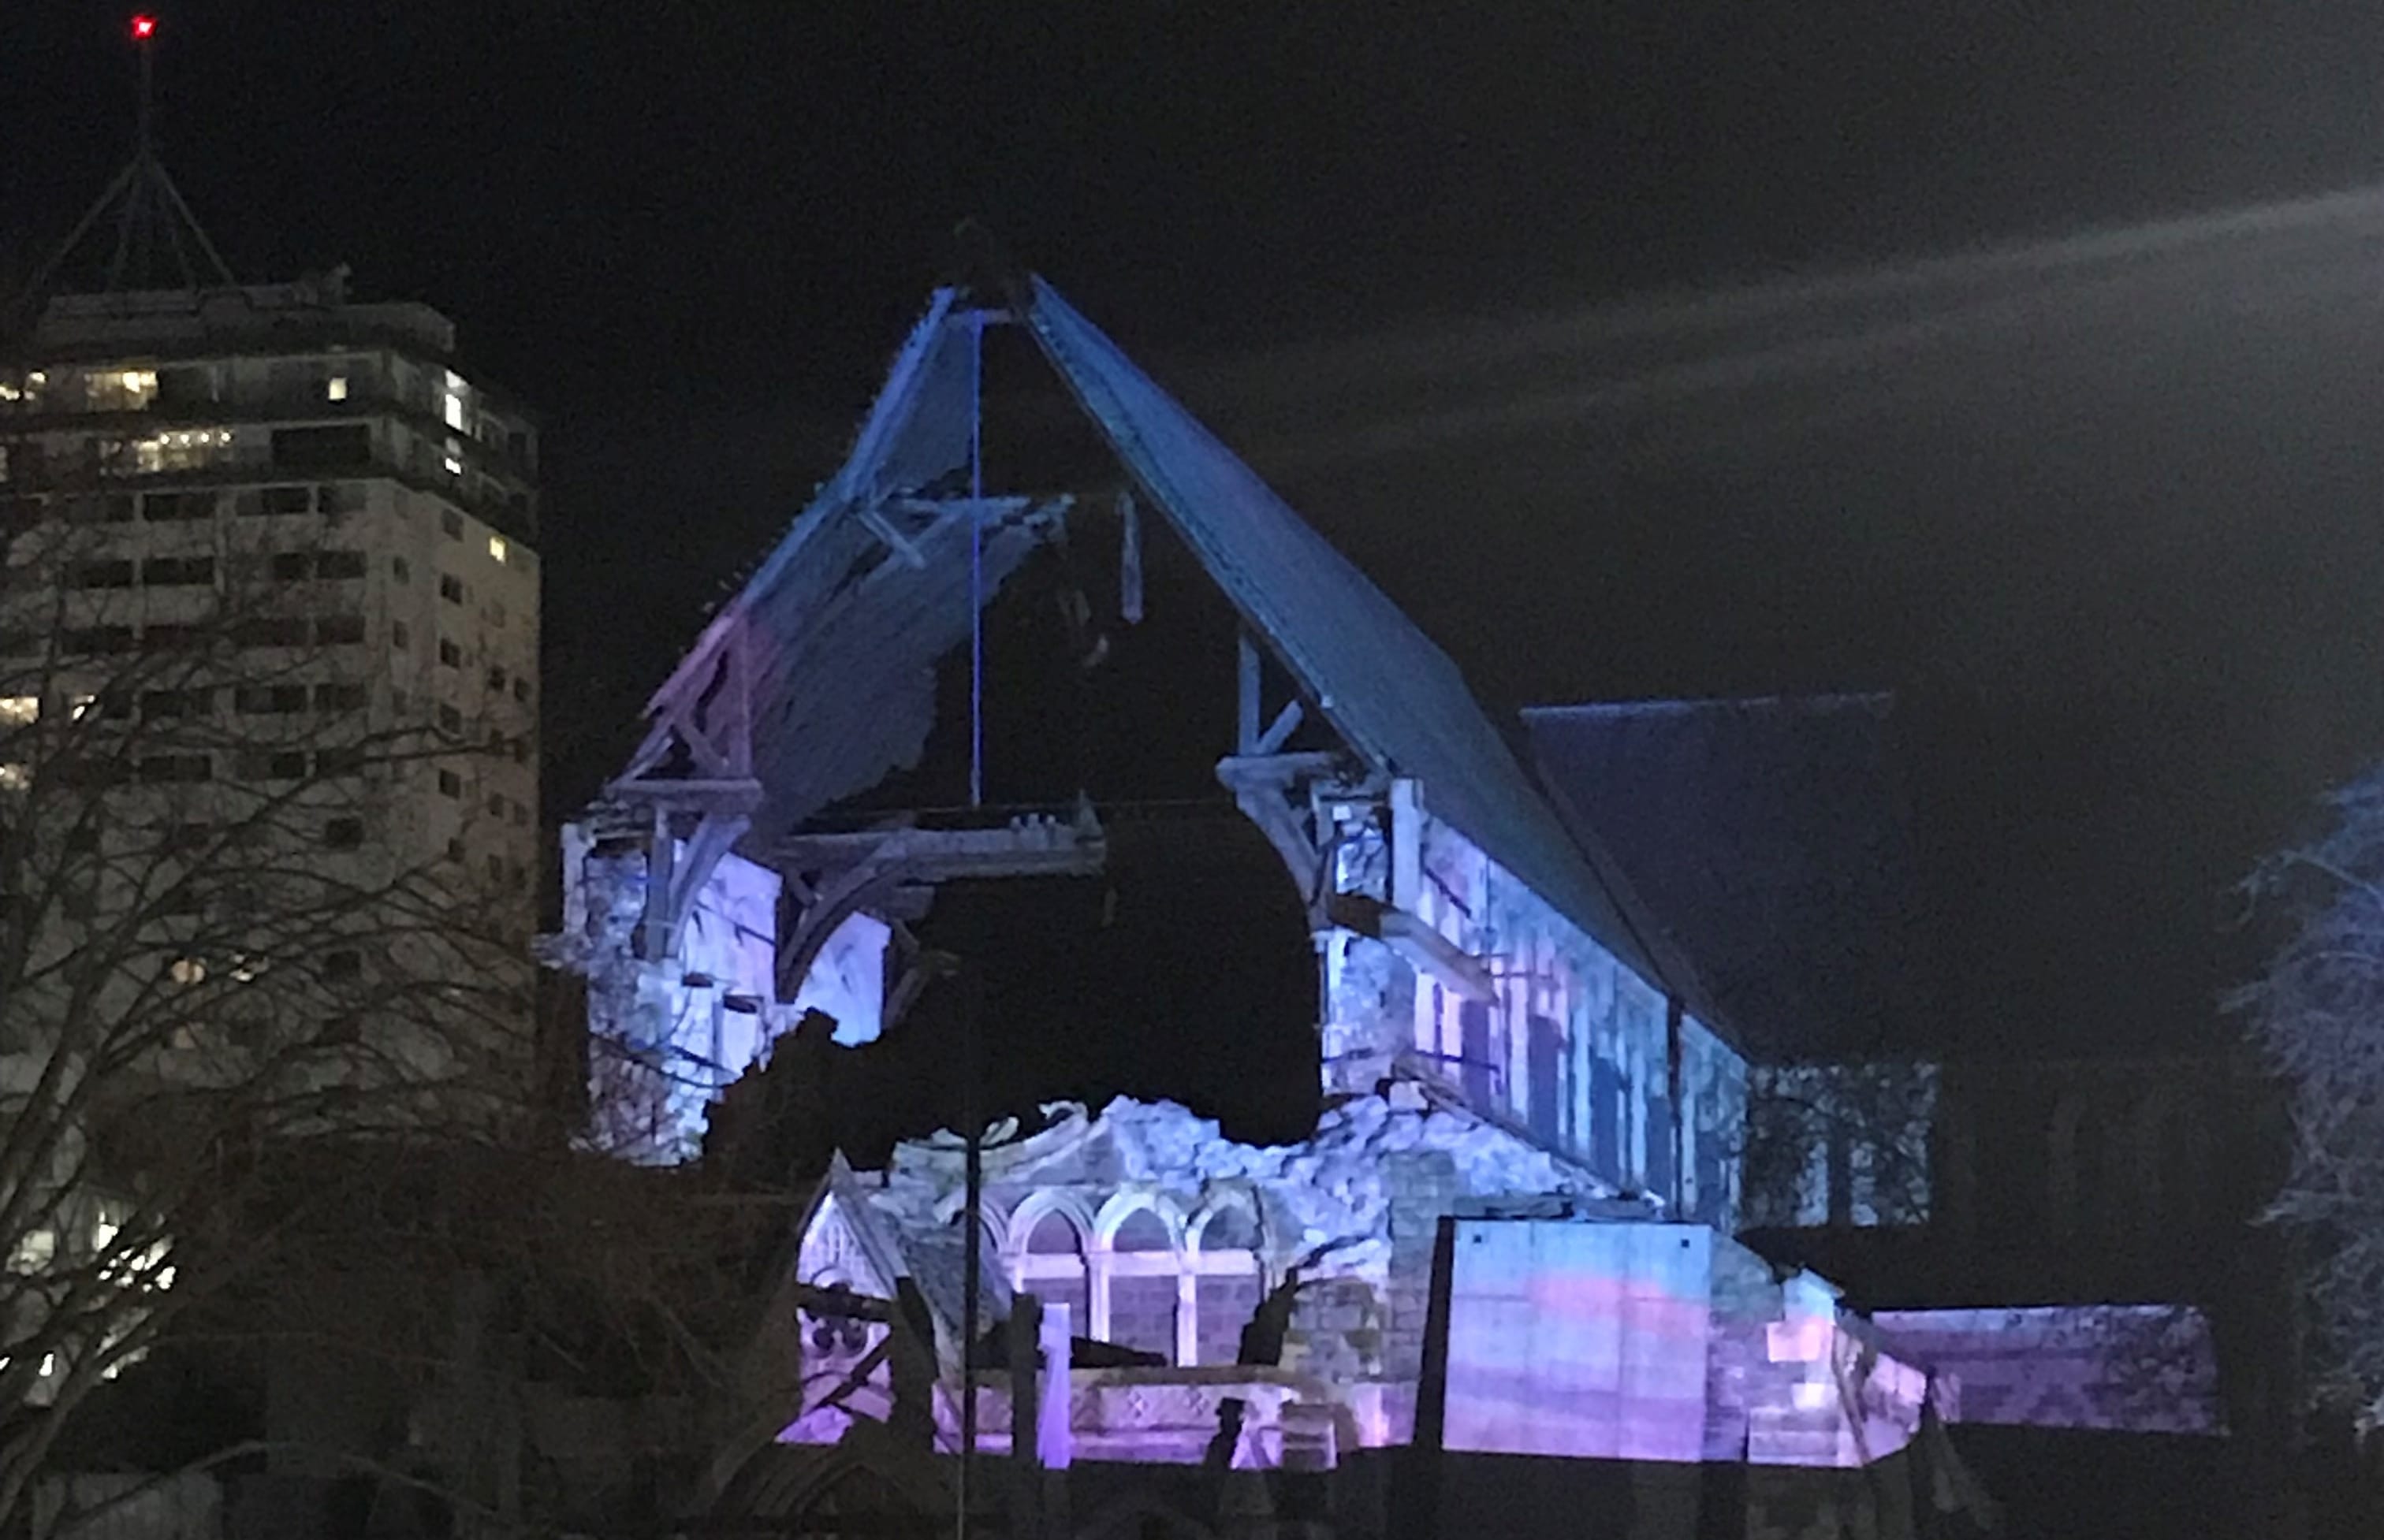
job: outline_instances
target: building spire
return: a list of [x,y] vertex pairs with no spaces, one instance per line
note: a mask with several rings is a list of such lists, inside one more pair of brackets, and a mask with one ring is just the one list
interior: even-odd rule
[[[106,268],[103,292],[115,292],[126,288],[238,286],[235,278],[180,191],[156,152],[154,129],[154,55],[160,23],[153,14],[142,13],[130,17],[128,31],[139,65],[135,155],[88,209],[9,307],[13,313],[31,308],[45,296],[52,280],[113,211],[116,241]],[[161,264],[169,262],[165,281],[160,281]]]

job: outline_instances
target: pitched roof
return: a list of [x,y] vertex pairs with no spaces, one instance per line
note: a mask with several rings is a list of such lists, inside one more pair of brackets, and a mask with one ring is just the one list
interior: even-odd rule
[[1921,918],[1918,877],[1891,741],[1892,697],[1866,695],[1789,698],[1645,702],[1533,708],[1523,715],[1541,772],[1573,827],[1604,839],[1673,936],[1694,955],[1724,1015],[1763,1050],[1794,1055],[1906,1047],[1925,1025],[1921,985],[1931,934]]
[[[1048,283],[1035,277],[1018,288],[1011,308],[1123,465],[1261,641],[1351,748],[1384,771],[1422,781],[1428,807],[1633,968],[1711,1019],[1707,996],[1589,831],[1567,829],[1445,654],[1386,596]],[[934,663],[967,637],[970,523],[928,506],[931,493],[949,492],[970,461],[979,318],[942,288],[900,353],[849,457],[714,622],[648,708],[707,688],[720,647],[740,630],[751,641],[753,775],[768,792],[754,830],[766,839],[916,759],[932,722]],[[1022,504],[984,522],[981,574],[988,600],[1045,535],[1049,521]]]
[[[955,1223],[928,1226],[900,1225],[885,1207],[872,1202],[841,1152],[837,1153],[801,1224],[801,1233],[807,1237],[820,1218],[826,1199],[889,1290],[895,1279],[909,1278],[915,1286],[937,1328],[939,1351],[950,1355],[961,1342],[967,1304],[965,1238]],[[982,1246],[978,1269],[980,1333],[1008,1317],[1012,1304],[1009,1282],[993,1246]]]
[[[956,290],[939,288],[899,353],[846,461],[814,496],[654,696],[647,710],[659,713],[673,697],[707,688],[721,648],[741,634],[749,666],[753,773],[768,795],[754,821],[762,837],[776,834],[917,760],[934,721],[935,665],[970,634],[971,521],[935,501],[965,488],[976,388],[974,320],[955,311]],[[987,601],[1034,549],[1046,525],[1042,511],[1014,499],[981,519],[977,577]]]
[[1248,623],[1356,751],[1392,773],[1422,781],[1426,805],[1634,969],[1702,1006],[1692,971],[1667,945],[1593,837],[1569,834],[1448,658],[1372,582],[1293,511],[1273,489],[1046,282],[1036,277],[1023,318],[1043,351],[1121,460]]

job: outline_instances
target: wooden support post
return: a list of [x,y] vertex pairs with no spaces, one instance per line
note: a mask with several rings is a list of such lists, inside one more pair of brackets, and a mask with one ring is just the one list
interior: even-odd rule
[[1391,1533],[1395,1540],[1434,1540],[1443,1533],[1440,1522],[1456,1230],[1456,1219],[1444,1215],[1438,1222],[1433,1252],[1413,1434],[1404,1464],[1395,1484],[1394,1515]]
[[1032,1537],[1043,1534],[1043,1469],[1039,1456],[1041,1372],[1041,1307],[1034,1294],[1022,1291],[1013,1294],[1012,1312],[1005,1325],[1005,1352],[1012,1395],[1011,1432],[1013,1480],[1009,1532],[1012,1536]]
[[903,1277],[896,1280],[895,1319],[888,1360],[893,1402],[888,1426],[904,1447],[925,1452],[933,1449],[935,1441],[934,1387],[938,1378],[933,1319],[925,1299],[913,1279]]
[[1121,519],[1120,616],[1128,625],[1140,624],[1145,615],[1145,592],[1140,515],[1131,487],[1119,490],[1118,504]]
[[1413,778],[1401,777],[1391,782],[1389,799],[1391,865],[1389,903],[1396,907],[1417,913],[1422,913],[1422,800],[1418,783]]
[[1246,628],[1237,635],[1237,727],[1235,755],[1249,756],[1263,752],[1259,746],[1261,741],[1261,656]]
[[1038,1327],[1040,1384],[1034,1437],[1042,1485],[1041,1510],[1049,1540],[1067,1540],[1073,1534],[1068,1471],[1073,1462],[1072,1385],[1072,1307],[1063,1302],[1043,1305]]
[[1278,753],[1304,721],[1304,708],[1300,701],[1296,698],[1285,703],[1253,747],[1252,752],[1261,757]]
[[647,884],[636,950],[640,958],[655,961],[667,955],[673,940],[672,898],[677,883],[677,842],[668,814],[661,808],[652,808],[647,853]]
[[1683,1003],[1676,993],[1666,1000],[1666,1068],[1670,1127],[1670,1179],[1666,1196],[1669,1219],[1685,1219],[1685,1197],[1690,1185],[1683,1168],[1687,1146],[1685,1136],[1689,1111],[1684,1104],[1685,1086]]

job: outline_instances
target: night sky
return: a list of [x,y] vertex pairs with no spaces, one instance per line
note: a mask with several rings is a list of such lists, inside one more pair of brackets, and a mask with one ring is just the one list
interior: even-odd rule
[[[1894,686],[1912,700],[1918,833],[1956,934],[1953,1005],[1967,1039],[2092,1047],[2189,1032],[2241,959],[2225,889],[2256,853],[2305,823],[2315,794],[2384,752],[2384,564],[2376,383],[2384,356],[2384,200],[2383,12],[2330,0],[2246,6],[1834,4],[868,6],[192,1],[162,6],[161,129],[178,180],[242,277],[266,280],[346,261],[364,296],[427,299],[458,319],[472,366],[545,413],[548,693],[558,796],[584,795],[701,614],[828,473],[964,216],[978,216],[1202,413],[1450,650],[1493,702]],[[130,132],[123,6],[48,0],[0,9],[0,279],[23,274],[123,159]],[[2130,235],[2143,221],[2192,219],[2337,191],[2336,202]]]

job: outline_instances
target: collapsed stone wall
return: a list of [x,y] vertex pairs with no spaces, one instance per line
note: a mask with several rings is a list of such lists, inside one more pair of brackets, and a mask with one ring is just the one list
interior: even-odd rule
[[[1298,1269],[1300,1282],[1285,1340],[1285,1364],[1335,1381],[1414,1378],[1420,1368],[1434,1245],[1442,1215],[1509,1206],[1553,1214],[1595,1206],[1648,1216],[1653,1209],[1620,1201],[1612,1185],[1412,1082],[1394,1082],[1378,1094],[1350,1099],[1326,1110],[1313,1137],[1296,1144],[1260,1147],[1224,1138],[1217,1123],[1173,1103],[1116,1100],[1094,1115],[1074,1103],[1049,1106],[1042,1130],[995,1143],[984,1152],[987,1210],[996,1251],[1025,1240],[1010,1233],[1009,1216],[1046,1213],[1056,1203],[1084,1220],[1147,1203],[1180,1228],[1222,1203],[1249,1203],[1259,1217],[1259,1259],[1270,1288]],[[900,1146],[868,1201],[888,1221],[914,1235],[947,1232],[962,1202],[963,1149],[955,1136]]]

